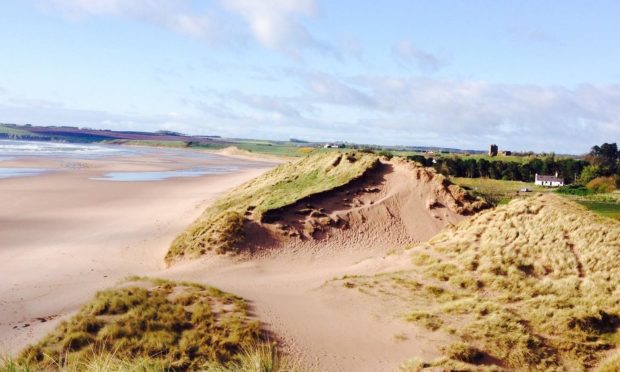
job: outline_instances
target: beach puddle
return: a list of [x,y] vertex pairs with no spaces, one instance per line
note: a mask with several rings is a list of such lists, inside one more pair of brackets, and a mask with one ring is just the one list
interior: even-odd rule
[[35,176],[47,171],[47,169],[37,168],[0,168],[0,179],[29,176]]
[[176,178],[197,177],[205,175],[230,173],[240,169],[237,167],[211,167],[207,168],[200,168],[184,170],[164,171],[125,172],[109,172],[104,174],[103,177],[98,177],[90,178],[91,180],[104,181],[134,182],[157,181],[162,181],[171,178]]

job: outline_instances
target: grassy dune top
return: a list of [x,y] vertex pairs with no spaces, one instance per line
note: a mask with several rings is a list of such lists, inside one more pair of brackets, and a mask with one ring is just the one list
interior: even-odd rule
[[260,342],[259,322],[249,319],[247,303],[242,299],[214,288],[190,283],[180,283],[156,279],[135,278],[118,288],[99,292],[92,301],[82,307],[76,315],[60,324],[55,330],[38,343],[25,349],[14,362],[7,363],[6,370],[41,370],[160,370],[218,370],[241,361],[245,349]]
[[598,216],[579,205],[556,195],[547,194],[513,201],[509,204],[479,214],[412,250],[412,265],[410,270],[380,274],[374,277],[348,278],[344,286],[379,296],[397,297],[406,301],[409,312],[403,315],[404,319],[435,332],[445,332],[455,337],[455,343],[444,347],[445,358],[433,361],[413,360],[408,367],[414,370],[432,366],[465,370],[496,369],[523,370],[586,370],[599,366],[604,370],[618,370],[620,355],[612,356],[620,341],[620,259],[620,223]]
[[174,241],[166,257],[168,262],[180,257],[195,257],[210,251],[223,253],[235,250],[235,245],[243,240],[243,222],[245,217],[260,221],[266,212],[284,207],[306,197],[344,185],[360,177],[379,162],[376,155],[357,152],[317,152],[301,159],[281,165],[265,174],[234,189],[219,199],[204,212],[202,216]]

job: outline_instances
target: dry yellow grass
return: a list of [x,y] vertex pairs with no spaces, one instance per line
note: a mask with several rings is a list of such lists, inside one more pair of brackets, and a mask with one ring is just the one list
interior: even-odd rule
[[246,349],[262,342],[259,322],[250,318],[247,303],[242,299],[214,288],[196,284],[135,277],[121,287],[100,292],[73,317],[63,322],[53,331],[39,342],[24,349],[14,362],[0,363],[0,370],[21,366],[30,370],[89,370],[88,364],[112,363],[122,370],[190,370],[216,368],[221,369],[241,362]]
[[[548,194],[513,201],[509,204],[480,214],[440,234],[427,243],[412,249],[412,270],[366,278],[347,278],[356,288],[362,281],[372,281],[376,294],[382,296],[397,296],[408,302],[411,313],[405,315],[406,320],[427,323],[431,318],[434,326],[440,325],[438,332],[448,332],[455,335],[472,348],[483,353],[476,359],[486,367],[525,370],[585,370],[593,368],[618,346],[620,317],[620,223],[595,215],[576,203],[555,195]],[[428,363],[437,366],[469,362],[464,358],[454,360],[455,349],[447,349],[451,358]],[[618,363],[612,358],[605,363],[612,366]]]

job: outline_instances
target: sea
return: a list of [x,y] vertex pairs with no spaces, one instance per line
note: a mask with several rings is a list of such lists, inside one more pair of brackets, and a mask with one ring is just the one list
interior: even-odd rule
[[[6,163],[11,160],[17,160],[21,158],[36,158],[41,157],[65,160],[67,164],[79,164],[79,160],[98,159],[109,157],[117,157],[128,158],[153,155],[164,159],[168,158],[182,166],[184,163],[183,159],[192,160],[190,165],[188,160],[187,168],[162,171],[133,171],[104,173],[97,177],[89,178],[94,181],[137,182],[162,181],[171,178],[198,177],[211,174],[231,173],[244,168],[250,168],[258,165],[251,162],[243,161],[201,151],[183,149],[144,147],[134,147],[118,145],[82,144],[29,141],[0,140],[0,180],[17,177],[30,177],[45,174],[54,170],[41,168],[10,167]],[[195,167],[196,160],[204,160],[205,166]]]

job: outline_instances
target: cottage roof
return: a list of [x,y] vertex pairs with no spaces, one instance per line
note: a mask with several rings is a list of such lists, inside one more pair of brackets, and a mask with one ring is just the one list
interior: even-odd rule
[[562,178],[550,175],[536,175],[536,179],[537,181],[550,182],[564,182],[564,179]]

